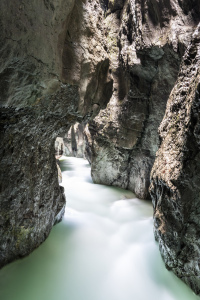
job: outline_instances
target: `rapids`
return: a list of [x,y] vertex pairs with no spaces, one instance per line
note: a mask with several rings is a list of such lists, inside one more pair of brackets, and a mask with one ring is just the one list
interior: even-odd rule
[[45,242],[29,256],[8,265],[0,271],[0,300],[147,300],[200,300],[180,279],[166,269],[158,251],[158,244],[154,241],[153,230],[152,207],[150,202],[137,199],[132,192],[116,188],[93,184],[90,174],[90,165],[83,159],[61,157],[61,166],[67,202],[65,215],[62,222],[55,226]]

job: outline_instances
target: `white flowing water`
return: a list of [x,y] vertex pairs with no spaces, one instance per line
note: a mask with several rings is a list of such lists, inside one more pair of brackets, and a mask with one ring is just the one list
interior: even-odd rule
[[131,192],[117,188],[93,184],[90,175],[90,168],[86,160],[73,158],[64,158],[61,165],[63,172],[63,186],[65,187],[67,203],[65,216],[62,222],[55,226],[47,240],[29,256],[7,266],[0,271],[0,300],[137,300],[200,300],[193,292],[171,272],[166,270],[159,253],[158,246],[154,240],[153,233],[152,206],[150,202],[139,200]]

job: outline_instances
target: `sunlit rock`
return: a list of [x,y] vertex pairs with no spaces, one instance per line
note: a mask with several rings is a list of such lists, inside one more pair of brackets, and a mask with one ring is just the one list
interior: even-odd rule
[[200,163],[200,67],[200,26],[198,26],[194,34],[191,42],[183,58],[177,82],[169,98],[166,111],[162,122],[159,128],[159,132],[161,140],[161,145],[157,153],[156,158],[151,174],[151,192],[154,208],[154,221],[155,235],[156,239],[159,243],[161,253],[167,267],[175,272],[175,274],[183,280],[198,294],[200,294],[200,242],[199,238],[200,224]]
[[192,34],[200,18],[199,2],[195,0],[192,5],[185,1],[155,1],[127,1],[116,10],[111,9],[112,3],[117,5],[120,1],[107,1],[107,8],[104,21],[106,30],[105,34],[107,45],[107,50],[111,63],[110,67],[114,81],[114,88],[113,95],[106,109],[102,110],[89,124],[87,135],[88,145],[87,149],[92,163],[92,177],[94,182],[122,187],[134,191],[139,198],[149,198],[150,172],[160,143],[158,129],[164,115],[166,104],[171,91],[177,79],[180,64],[183,54],[190,42]]
[[168,268],[190,285],[196,293],[200,293],[199,277],[199,168],[199,28],[195,31],[200,19],[200,2],[196,0],[140,0],[85,0],[51,0],[25,2],[1,0],[0,5],[0,103],[1,107],[0,134],[1,145],[0,152],[0,189],[1,193],[0,208],[0,266],[29,253],[46,239],[53,225],[61,219],[64,211],[65,201],[63,190],[59,185],[55,154],[55,141],[57,137],[62,137],[65,144],[65,135],[72,127],[71,136],[72,153],[78,155],[78,142],[73,125],[77,122],[89,125],[85,129],[85,155],[91,164],[93,182],[122,187],[134,191],[139,198],[149,198],[150,173],[157,151],[157,156],[151,175],[151,190],[155,212],[155,235],[159,242],[162,255]]

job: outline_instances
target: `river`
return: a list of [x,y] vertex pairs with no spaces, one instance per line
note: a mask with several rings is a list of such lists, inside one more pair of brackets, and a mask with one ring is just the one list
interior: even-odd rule
[[56,225],[45,242],[29,256],[8,265],[0,271],[0,300],[147,300],[200,300],[189,288],[171,272],[166,270],[159,253],[158,244],[154,241],[153,232],[152,206],[150,202],[137,199],[132,192],[113,187],[109,187],[102,185],[93,184],[90,174],[90,166],[84,159],[70,158],[63,158],[61,165],[63,180],[62,184],[65,188],[67,202],[65,215],[62,222]]

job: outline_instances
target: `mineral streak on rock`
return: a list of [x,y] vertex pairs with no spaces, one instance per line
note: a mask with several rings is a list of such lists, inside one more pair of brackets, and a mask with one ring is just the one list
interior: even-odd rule
[[178,78],[175,86],[172,91],[167,104],[167,108],[162,122],[159,128],[159,132],[161,140],[161,145],[157,153],[156,158],[151,174],[151,187],[150,189],[154,207],[154,221],[155,235],[156,239],[159,243],[161,254],[167,267],[188,284],[196,293],[200,295],[200,241],[199,237],[200,227],[200,125],[200,24],[196,30],[183,58]]

